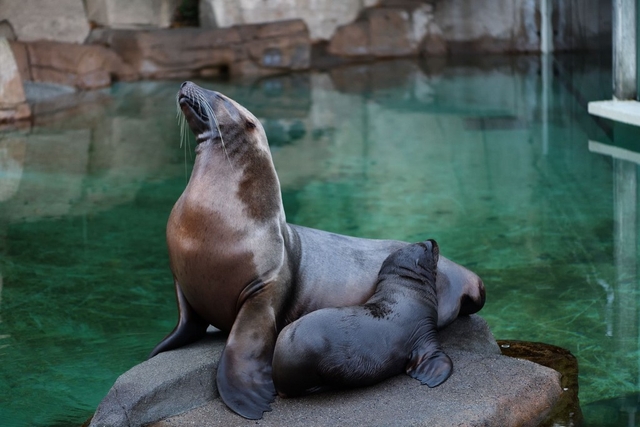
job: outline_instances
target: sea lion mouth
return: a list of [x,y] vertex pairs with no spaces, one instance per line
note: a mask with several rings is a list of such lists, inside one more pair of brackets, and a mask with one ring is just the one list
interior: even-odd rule
[[221,138],[221,130],[211,103],[202,89],[193,83],[187,81],[182,84],[176,98],[176,102],[178,110],[178,119],[180,123],[182,140],[186,140],[186,124],[196,137],[196,141],[198,144],[205,141]]
[[194,118],[199,120],[203,122],[208,122],[209,119],[201,105],[201,101],[194,100],[190,95],[180,94],[179,93],[178,102],[184,114],[194,115]]
[[217,131],[216,127],[211,125],[212,120],[211,113],[211,107],[205,104],[206,101],[190,94],[178,93],[178,105],[191,130],[197,137],[204,133],[208,133],[213,130]]

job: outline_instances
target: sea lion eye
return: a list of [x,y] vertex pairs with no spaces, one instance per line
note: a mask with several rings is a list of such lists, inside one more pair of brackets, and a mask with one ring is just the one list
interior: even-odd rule
[[256,128],[256,124],[252,121],[251,120],[247,120],[246,123],[246,128],[249,129],[254,129]]

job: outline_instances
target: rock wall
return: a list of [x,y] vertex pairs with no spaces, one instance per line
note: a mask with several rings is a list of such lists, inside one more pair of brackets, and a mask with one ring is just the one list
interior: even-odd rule
[[50,40],[71,43],[83,43],[90,31],[89,23],[87,18],[82,0],[0,0],[0,22],[4,22],[6,26],[10,27],[17,40],[23,41]]
[[306,26],[302,20],[294,20],[273,24],[245,25],[222,29],[179,28],[175,29],[144,31],[110,30],[101,34],[96,40],[116,52],[134,71],[140,78],[171,78],[195,76],[209,76],[221,73],[240,74],[264,74],[309,68],[311,44]]
[[88,18],[99,25],[112,28],[124,29],[149,27],[160,28],[166,28],[170,26],[173,15],[181,0],[84,0],[86,6]]
[[438,0],[435,5],[434,18],[441,31],[450,52],[454,53],[483,52],[497,53],[502,52],[520,52],[539,51],[539,35],[538,0]]
[[265,0],[261,1],[251,0],[200,0],[200,26],[209,28],[228,27],[240,24],[251,24],[278,21],[292,19],[303,19],[309,28],[311,40],[327,40],[331,38],[337,27],[352,22],[358,15],[363,8],[376,5],[380,0],[344,0],[340,1],[322,0]]
[[555,30],[554,41],[555,50],[574,50],[603,49],[611,48],[612,14],[611,2],[599,0],[556,0],[554,4],[554,8],[552,16],[552,25]]
[[19,71],[16,61],[8,41],[4,38],[0,38],[0,123],[25,119],[31,117],[31,112],[29,106],[27,105],[21,77]]
[[[130,80],[142,78],[160,78],[209,77],[220,73],[260,75],[307,69],[317,65],[403,56],[432,56],[465,53],[518,53],[539,51],[539,0],[347,0],[340,2],[319,0],[199,0],[201,28],[162,28],[170,25],[182,0],[0,0],[0,37],[9,40],[21,80],[60,84],[83,90],[107,86],[115,80]],[[611,3],[607,0],[557,0],[553,5],[554,44],[557,50],[596,49],[611,46]],[[12,80],[13,70],[8,62],[0,71],[0,82]],[[312,59],[312,44],[317,41],[318,53]],[[14,103],[3,94],[0,101],[4,105]],[[90,22],[99,27],[90,32]]]

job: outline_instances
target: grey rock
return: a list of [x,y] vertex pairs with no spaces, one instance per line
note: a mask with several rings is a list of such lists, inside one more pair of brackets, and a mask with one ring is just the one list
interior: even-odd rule
[[148,423],[153,427],[210,426],[246,426],[250,425],[273,426],[367,425],[374,426],[402,425],[423,426],[535,426],[544,418],[562,393],[559,373],[535,363],[503,356],[485,321],[477,315],[461,318],[439,333],[444,348],[454,362],[454,373],[443,385],[431,389],[405,375],[399,375],[372,387],[326,393],[293,399],[277,399],[272,405],[273,411],[265,414],[262,420],[252,421],[244,419],[227,409],[219,398],[214,381],[217,360],[224,344],[224,338],[220,333],[212,334],[197,344],[162,354],[135,367],[120,377],[99,407],[90,426],[136,426]]
[[92,42],[107,45],[129,65],[135,73],[143,78],[172,78],[196,76],[210,76],[225,70],[232,74],[272,74],[293,70],[309,69],[311,45],[307,28],[302,20],[294,20],[268,24],[246,25],[219,29],[179,28],[143,31],[121,30],[112,30],[96,32],[91,38]]
[[377,4],[379,0],[344,0],[340,1],[324,0],[275,0],[265,1],[243,0],[199,0],[200,26],[207,28],[224,28],[236,25],[272,22],[294,19],[303,19],[309,29],[311,40],[326,40],[330,39],[338,26],[351,22],[356,18],[363,8]]
[[85,2],[89,19],[101,25],[111,28],[166,28],[170,26],[173,15],[180,2],[180,0],[86,0]]
[[140,426],[202,405],[209,401],[219,398],[215,384],[215,376],[218,359],[224,346],[225,338],[221,333],[209,334],[209,335],[195,344],[176,350],[161,354],[134,367],[119,377],[108,394],[98,407],[90,426]]
[[26,102],[22,81],[16,61],[9,43],[6,38],[0,37],[0,123],[26,119],[31,116],[31,112]]
[[70,43],[83,43],[89,33],[90,28],[85,12],[83,0],[0,0],[0,18],[9,22],[16,36],[18,41],[51,40]]

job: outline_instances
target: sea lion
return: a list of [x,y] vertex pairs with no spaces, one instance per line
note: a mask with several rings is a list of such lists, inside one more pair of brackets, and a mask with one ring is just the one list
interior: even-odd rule
[[[396,241],[355,238],[287,224],[281,198],[280,187],[263,127],[247,109],[220,93],[201,88],[190,82],[185,82],[178,93],[177,101],[189,127],[196,137],[196,158],[189,182],[171,212],[167,226],[167,241],[179,312],[178,324],[172,332],[154,348],[150,356],[194,342],[204,335],[209,324],[230,333],[216,371],[217,388],[223,401],[235,412],[248,419],[260,419],[276,396],[271,373],[272,356],[278,332],[290,322],[317,309],[361,304],[373,294],[380,265],[387,256],[407,243]],[[438,327],[444,326],[461,314],[471,314],[482,308],[485,298],[484,286],[478,275],[440,256],[436,284],[438,291]]]
[[335,388],[357,387],[371,385],[403,372],[431,387],[438,386],[450,376],[452,371],[452,360],[443,352],[436,335],[438,312],[435,282],[439,248],[434,240],[427,241],[406,246],[394,252],[385,259],[378,275],[375,294],[362,305],[318,310],[298,319],[284,328],[277,338],[273,359],[273,378],[277,393],[284,397],[292,397]]

